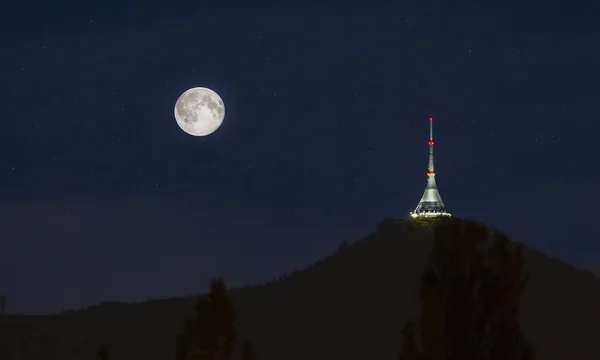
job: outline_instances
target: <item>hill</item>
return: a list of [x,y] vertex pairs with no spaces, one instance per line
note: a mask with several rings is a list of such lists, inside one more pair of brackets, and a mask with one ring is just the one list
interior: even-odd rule
[[[264,285],[233,289],[231,293],[239,316],[238,327],[241,338],[249,338],[255,343],[261,360],[343,359],[348,360],[381,359],[397,359],[400,345],[400,331],[405,319],[416,315],[418,308],[417,298],[419,281],[433,239],[426,231],[407,222],[387,220],[379,224],[375,232],[306,269]],[[150,301],[138,304],[106,303],[86,309],[52,316],[5,316],[0,323],[0,359],[91,359],[101,344],[109,343],[115,360],[135,359],[155,360],[174,359],[175,337],[185,316],[192,313],[195,297],[184,298]],[[588,272],[578,270],[564,263],[530,249],[526,252],[526,262],[532,277],[527,289],[522,310],[522,322],[525,333],[536,349],[538,359],[553,360],[600,359],[600,280]]]

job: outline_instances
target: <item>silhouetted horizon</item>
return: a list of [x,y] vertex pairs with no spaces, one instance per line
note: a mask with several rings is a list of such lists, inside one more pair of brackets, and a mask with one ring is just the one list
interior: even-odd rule
[[[101,298],[80,303],[74,306],[53,306],[44,309],[44,305],[41,306],[42,310],[30,309],[21,310],[20,304],[7,293],[3,294],[7,299],[7,313],[18,315],[53,315],[72,310],[80,310],[106,303],[127,303],[132,304],[150,301],[157,301],[175,298],[186,298],[202,292],[208,289],[209,279],[221,276],[227,277],[229,286],[235,289],[244,287],[268,284],[274,279],[285,275],[292,271],[308,267],[335,252],[342,242],[353,243],[359,240],[361,234],[367,233],[379,221],[374,223],[361,232],[360,230],[351,230],[344,236],[339,236],[340,232],[329,231],[325,233],[321,233],[319,238],[315,239],[309,238],[315,234],[305,235],[297,233],[296,238],[304,237],[312,242],[316,240],[325,240],[330,244],[330,249],[322,255],[311,252],[305,253],[305,257],[298,261],[289,261],[289,256],[297,256],[299,248],[293,248],[294,252],[277,250],[280,254],[278,264],[273,272],[264,271],[255,278],[251,279],[232,275],[231,270],[226,273],[216,271],[210,274],[199,274],[199,280],[184,284],[183,289],[169,293],[160,294],[149,296]],[[580,270],[589,272],[600,277],[600,268],[594,269],[576,266],[559,256],[542,251],[545,255],[556,259]],[[149,273],[141,274],[148,281],[154,280]],[[410,221],[409,217],[395,219],[399,221]],[[206,254],[206,259],[212,258],[212,254]],[[186,229],[179,229],[181,234],[185,233]],[[249,254],[245,252],[239,255],[244,257]],[[245,270],[253,270],[250,264]],[[353,233],[360,234],[357,236],[350,235]],[[284,248],[286,244],[278,244]],[[95,296],[103,296],[97,292]],[[207,287],[202,289],[202,284]]]
[[[376,358],[389,358],[399,350],[399,332],[403,321],[417,312],[418,285],[432,242],[430,231],[409,221],[385,219],[367,235],[347,246],[342,245],[330,255],[306,268],[283,275],[268,283],[230,289],[238,315],[237,325],[241,337],[251,336],[261,354],[261,359],[272,360],[284,356],[292,360],[335,357],[359,360],[370,354]],[[197,297],[190,296],[137,303],[105,303],[51,317],[5,316],[0,322],[0,337],[6,341],[35,332],[35,342],[65,354],[90,354],[102,343],[111,344],[116,359],[126,359],[136,355],[150,360],[167,358],[173,355],[173,340],[183,319],[192,313]],[[600,331],[600,313],[596,310],[600,299],[600,280],[587,271],[579,270],[563,262],[532,249],[525,249],[525,265],[531,274],[520,313],[526,337],[531,340],[540,358],[551,360],[563,359],[566,354],[578,359],[593,359],[600,355],[600,346],[595,335]],[[299,337],[305,345],[299,347]],[[376,337],[371,331],[379,329]],[[291,353],[284,349],[298,349]],[[349,341],[358,337],[362,341]],[[550,318],[553,326],[547,326]],[[118,340],[128,338],[127,343]]]

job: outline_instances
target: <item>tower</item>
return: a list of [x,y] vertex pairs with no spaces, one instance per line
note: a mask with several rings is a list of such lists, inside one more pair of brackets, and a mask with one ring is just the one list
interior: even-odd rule
[[438,191],[435,179],[434,162],[434,146],[435,144],[433,138],[433,118],[429,116],[429,125],[430,135],[428,144],[429,150],[429,159],[427,175],[427,184],[423,195],[414,211],[410,213],[412,218],[427,218],[450,217],[452,216],[447,210]]

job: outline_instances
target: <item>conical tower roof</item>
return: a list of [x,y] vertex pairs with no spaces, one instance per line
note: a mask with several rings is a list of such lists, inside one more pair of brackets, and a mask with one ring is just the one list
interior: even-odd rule
[[435,145],[433,139],[433,118],[429,117],[430,129],[430,136],[428,144],[429,148],[429,160],[427,176],[427,184],[422,197],[414,211],[411,213],[411,217],[415,218],[420,217],[430,218],[441,217],[448,217],[452,215],[447,210],[443,202],[435,181],[434,160],[433,150]]
[[422,216],[441,216],[444,214],[450,215],[447,211],[437,187],[435,180],[435,174],[430,175],[432,176],[428,176],[427,184],[424,192],[422,197],[417,206],[413,212]]

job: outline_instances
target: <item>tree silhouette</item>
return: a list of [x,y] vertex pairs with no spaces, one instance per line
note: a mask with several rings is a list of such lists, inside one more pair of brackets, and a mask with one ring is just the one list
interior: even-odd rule
[[524,247],[520,244],[512,244],[504,234],[494,233],[481,224],[454,219],[436,224],[434,230],[435,245],[430,254],[429,262],[422,276],[420,296],[421,308],[419,321],[420,335],[417,340],[417,325],[409,320],[403,330],[403,342],[400,360],[528,360],[533,358],[532,350],[524,339],[517,318],[520,300],[528,277],[524,269]]
[[177,338],[176,359],[181,360],[193,359],[204,360],[227,360],[231,358],[234,348],[237,333],[235,327],[235,314],[232,302],[231,303],[224,280],[219,278],[212,281],[210,292],[207,297],[199,300],[195,308],[195,317],[187,319],[183,325],[183,329]]
[[256,360],[257,358],[256,350],[255,349],[251,342],[247,340],[242,341],[241,352],[241,360]]

